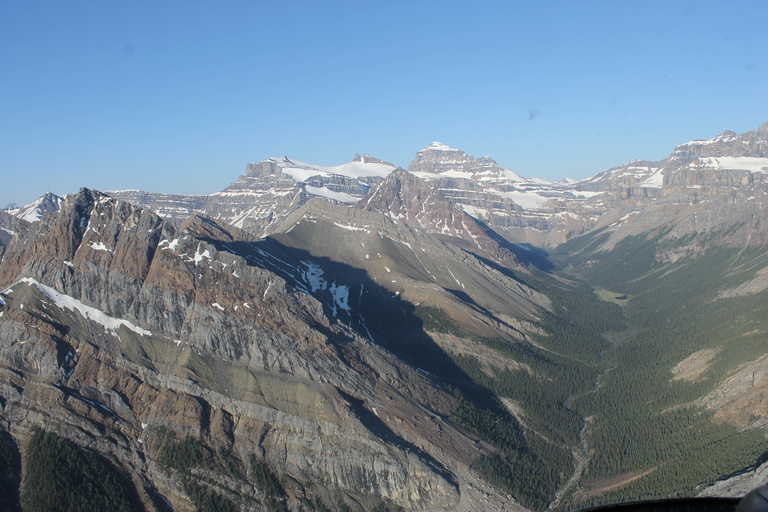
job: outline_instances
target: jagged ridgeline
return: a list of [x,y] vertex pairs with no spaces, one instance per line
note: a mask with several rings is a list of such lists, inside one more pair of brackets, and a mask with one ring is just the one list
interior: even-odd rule
[[[25,208],[0,212],[0,499],[7,510],[45,508],[65,494],[72,507],[101,508],[102,499],[131,510],[303,511],[444,510],[564,510],[617,501],[702,494],[741,495],[755,485],[768,451],[764,397],[768,381],[768,230],[768,124],[754,131],[683,144],[660,162],[634,161],[581,181],[549,182],[519,176],[493,162],[435,142],[419,152],[407,171],[366,155],[338,167],[322,167],[281,157],[249,165],[244,175],[224,191],[206,196],[175,196],[129,191],[109,195],[86,189],[63,200],[51,194]],[[66,476],[50,470],[69,463]]]
[[[547,335],[540,321],[553,308],[548,298],[502,267],[373,212],[309,202],[280,234],[266,240],[198,214],[177,229],[149,211],[86,189],[67,197],[59,212],[46,216],[12,241],[0,267],[3,307],[0,327],[2,336],[4,419],[7,428],[25,447],[35,427],[53,431],[92,453],[101,453],[134,478],[142,501],[152,508],[166,499],[176,508],[313,508],[439,508],[465,507],[488,500],[501,506],[543,509],[571,467],[570,445],[576,444],[581,420],[561,403],[574,386],[587,386],[596,370],[595,356],[560,356],[536,345]],[[327,253],[344,232],[362,236],[346,240],[347,251]],[[280,492],[265,489],[264,474],[272,475]]]

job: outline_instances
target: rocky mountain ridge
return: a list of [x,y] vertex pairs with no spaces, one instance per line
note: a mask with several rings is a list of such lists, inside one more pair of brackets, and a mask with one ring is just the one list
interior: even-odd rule
[[[314,257],[342,263],[361,270],[380,287],[412,304],[433,306],[446,311],[463,326],[477,334],[515,341],[528,341],[530,333],[539,331],[535,324],[542,313],[551,307],[549,300],[542,294],[521,282],[507,276],[502,272],[450,242],[416,229],[403,228],[399,220],[387,218],[378,213],[332,205],[315,199],[291,216],[281,229],[270,237],[287,246],[306,251]],[[343,245],[337,244],[340,239],[346,240]],[[465,299],[472,296],[469,305]]]
[[[328,264],[327,260],[195,214],[179,229],[147,210],[86,189],[67,197],[58,213],[47,216],[14,239],[0,264],[0,359],[14,364],[0,371],[0,389],[3,397],[2,426],[22,443],[39,424],[83,446],[112,456],[135,474],[147,493],[164,496],[180,511],[190,506],[176,479],[159,465],[153,442],[167,427],[242,461],[255,453],[292,481],[289,501],[307,493],[307,482],[325,491],[373,497],[408,508],[464,510],[519,507],[512,499],[495,491],[471,469],[472,461],[494,449],[448,419],[457,400],[424,371],[400,361],[374,340],[389,327],[359,315],[365,300],[399,310],[401,300],[355,271]],[[226,496],[251,494],[258,504],[259,492],[236,481],[209,473],[216,490]],[[421,336],[405,328],[397,337]]]
[[[511,243],[551,248],[577,235],[605,226],[629,213],[653,211],[652,216],[664,222],[672,222],[667,206],[656,208],[657,204],[691,204],[727,196],[736,190],[747,200],[760,197],[764,192],[768,158],[766,154],[768,123],[740,135],[727,131],[711,139],[694,141],[677,146],[667,159],[656,162],[638,160],[604,171],[584,180],[556,182],[524,177],[500,166],[489,157],[475,158],[460,150],[435,142],[418,152],[408,167],[409,173],[434,184],[449,201]],[[283,158],[270,158],[260,163],[248,164],[245,174],[222,191],[206,196],[186,196],[134,191],[113,191],[113,197],[148,207],[178,226],[191,214],[200,212],[263,236],[277,229],[281,221],[312,197],[319,197],[337,204],[352,204],[363,198],[370,189],[395,170],[393,165],[367,155],[356,155],[352,162],[337,167],[324,167]]]
[[510,268],[522,268],[514,254],[500,243],[498,235],[482,226],[479,222],[449,201],[434,185],[418,178],[406,170],[398,169],[390,174],[384,181],[372,188],[369,194],[357,203],[357,207],[370,211],[382,213],[394,219],[402,221],[406,226],[443,236],[455,243],[460,243],[470,251]]
[[263,162],[247,164],[245,173],[224,190],[205,196],[188,196],[149,193],[140,191],[109,191],[111,196],[150,208],[177,225],[196,212],[203,213],[222,221],[248,230],[261,236],[268,234],[288,215],[299,208],[311,197],[321,197],[334,203],[351,204],[365,196],[371,186],[379,182],[396,168],[391,164],[370,156],[356,154],[350,163],[332,167],[325,167],[292,160],[287,157],[279,158],[269,158]]
[[29,204],[19,208],[13,208],[6,211],[7,213],[27,222],[35,222],[41,219],[43,215],[59,210],[63,198],[49,192]]

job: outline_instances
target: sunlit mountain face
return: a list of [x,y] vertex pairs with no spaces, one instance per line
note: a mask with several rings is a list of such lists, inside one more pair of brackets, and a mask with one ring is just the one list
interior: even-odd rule
[[132,190],[104,193],[85,188],[62,198],[48,194],[24,208],[0,211],[0,448],[8,507],[36,507],[77,494],[91,507],[125,510],[569,510],[613,502],[700,495],[739,496],[754,486],[765,470],[768,372],[768,153],[768,123],[754,130],[680,144],[661,162],[631,161],[579,181],[554,182],[520,176],[488,157],[476,158],[436,141],[421,149],[406,170],[365,154],[337,167],[323,167],[282,157],[246,165],[246,172],[223,191],[204,196],[172,195]]

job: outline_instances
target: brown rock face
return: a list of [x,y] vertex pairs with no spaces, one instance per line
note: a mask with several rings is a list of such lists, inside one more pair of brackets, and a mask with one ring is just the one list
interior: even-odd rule
[[319,284],[332,273],[309,255],[197,215],[177,229],[149,211],[86,189],[67,198],[59,213],[49,216],[12,240],[0,268],[0,288],[4,289],[0,306],[0,385],[2,426],[23,441],[34,426],[43,426],[88,448],[112,455],[152,493],[162,494],[181,510],[190,507],[178,477],[158,463],[166,428],[172,429],[180,440],[186,435],[219,461],[204,470],[206,484],[226,496],[247,496],[259,504],[261,491],[226,472],[223,453],[243,469],[253,454],[291,481],[289,502],[315,489],[357,497],[367,496],[415,509],[474,508],[485,498],[492,507],[518,507],[511,499],[493,491],[469,469],[471,464],[489,448],[447,419],[456,404],[452,396],[427,375],[401,361],[369,339],[370,334],[355,318],[357,283],[374,292],[375,282],[345,283],[337,271],[333,283]]
[[368,211],[379,212],[403,223],[407,226],[435,234],[462,240],[462,245],[469,251],[506,266],[516,268],[522,267],[512,252],[499,244],[479,222],[447,200],[434,184],[425,181],[402,169],[398,169],[387,177],[383,182],[371,190],[368,195],[359,202],[357,206]]

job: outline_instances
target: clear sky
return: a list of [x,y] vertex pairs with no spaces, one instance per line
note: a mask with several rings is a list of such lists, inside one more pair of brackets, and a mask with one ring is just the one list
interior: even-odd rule
[[659,160],[687,140],[712,137],[729,128],[741,133],[768,121],[768,1],[466,1],[246,1],[0,0],[0,208],[11,202],[25,204],[47,191],[65,195],[84,186],[101,190],[133,188],[152,191],[202,194],[218,191],[237,179],[247,163],[282,155],[322,165],[339,165],[364,152],[404,167],[431,141],[439,141],[478,157],[487,155],[519,174],[550,179],[583,178],[636,158]]

